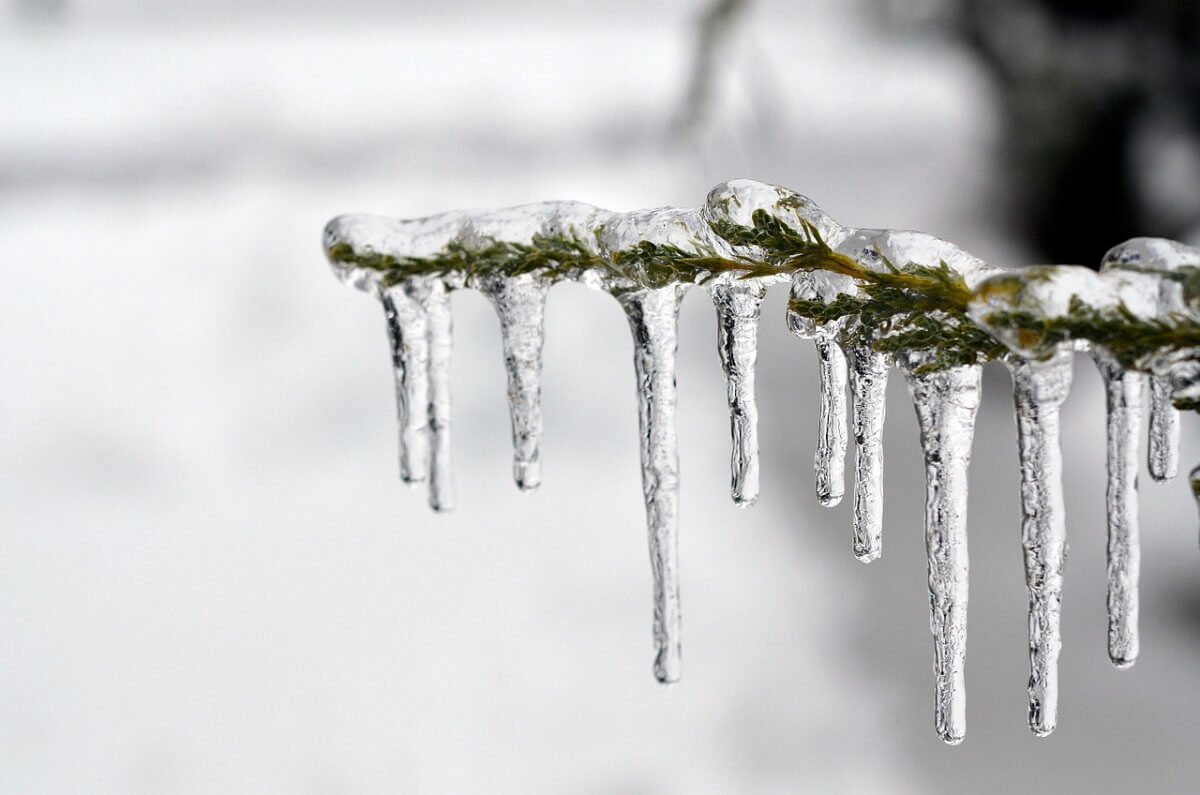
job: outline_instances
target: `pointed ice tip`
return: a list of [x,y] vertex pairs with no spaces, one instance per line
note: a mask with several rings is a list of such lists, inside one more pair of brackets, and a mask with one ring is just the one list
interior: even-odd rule
[[453,499],[442,498],[440,501],[431,496],[429,502],[429,507],[436,513],[442,514],[452,512],[455,507]]
[[516,484],[521,491],[531,491],[539,487],[541,482],[540,473],[540,464],[537,462],[514,462],[514,480]]
[[424,474],[408,474],[402,473],[400,477],[402,483],[410,489],[414,489],[424,484],[426,479]]
[[956,746],[962,743],[965,737],[965,733],[958,733],[956,734],[943,734],[939,736],[945,744],[949,746]]
[[731,494],[735,506],[742,508],[748,508],[753,506],[757,501],[759,496],[757,493],[748,495],[735,492]]
[[868,564],[880,558],[881,556],[881,549],[871,549],[864,551],[855,551],[855,556],[857,560],[865,564]]
[[831,508],[839,505],[844,495],[843,493],[831,494],[827,494],[817,493],[817,500],[821,506]]
[[664,659],[661,654],[660,657],[655,663],[654,670],[655,679],[661,684],[666,685],[671,685],[676,683],[681,679],[680,662],[679,657]]
[[1110,654],[1110,660],[1114,667],[1120,670],[1126,670],[1132,667],[1136,661],[1136,656],[1130,657],[1115,657]]
[[1030,728],[1033,734],[1038,737],[1042,738],[1050,736],[1054,730],[1055,726],[1053,725],[1039,725],[1031,724]]

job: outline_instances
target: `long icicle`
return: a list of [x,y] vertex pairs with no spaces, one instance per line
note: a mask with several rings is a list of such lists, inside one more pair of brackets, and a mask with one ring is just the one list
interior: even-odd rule
[[1151,396],[1150,401],[1148,458],[1148,470],[1153,479],[1160,482],[1174,478],[1178,474],[1179,456],[1180,421],[1179,412],[1172,404],[1172,389],[1169,377],[1152,375],[1149,379]]
[[545,301],[550,281],[533,273],[514,276],[497,276],[481,280],[479,287],[491,301],[500,319],[503,346],[508,385],[508,399],[512,426],[514,480],[521,490],[531,490],[540,485],[540,442],[542,431],[542,420],[540,400]]
[[1137,481],[1137,450],[1142,417],[1142,396],[1146,376],[1127,370],[1103,349],[1094,348],[1092,353],[1105,385],[1107,412],[1107,475],[1106,498],[1107,520],[1107,576],[1108,648],[1110,660],[1117,668],[1127,668],[1135,662],[1139,651],[1138,624],[1138,586],[1140,563]]
[[814,338],[818,361],[818,375],[820,394],[817,446],[814,462],[817,499],[822,506],[831,507],[838,505],[844,496],[845,478],[845,459],[847,448],[847,401],[846,396],[848,377],[846,357],[834,339],[828,335],[819,335]]
[[926,473],[926,507],[925,522],[931,614],[930,623],[935,649],[935,727],[939,737],[952,746],[965,737],[965,664],[968,594],[967,519],[967,476],[975,419],[979,403],[981,366],[957,366],[925,375],[915,375],[911,366],[906,368],[910,392],[918,416]]
[[856,447],[853,517],[853,551],[858,560],[868,563],[880,557],[882,549],[883,492],[882,488],[883,454],[882,436],[885,416],[887,379],[890,362],[888,355],[875,352],[865,345],[858,345],[848,350],[849,376],[852,395],[851,421]]
[[757,333],[766,286],[755,281],[739,281],[715,284],[710,290],[716,308],[718,333],[718,350],[727,385],[727,397],[730,413],[732,445],[731,460],[731,496],[736,505],[747,507],[758,499],[760,484],[758,430],[758,414],[755,393],[755,368],[757,357]]
[[1028,599],[1028,618],[1030,673],[1028,684],[1030,729],[1039,736],[1048,736],[1056,727],[1058,699],[1058,659],[1061,648],[1060,617],[1066,546],[1065,506],[1063,488],[1063,463],[1060,436],[1060,409],[1070,390],[1072,379],[1072,351],[1062,351],[1046,363],[1009,355],[1005,360],[1013,378],[1021,478],[1022,542]]
[[634,358],[638,403],[640,448],[644,498],[647,516],[650,558],[652,566],[654,599],[653,637],[656,650],[654,673],[659,682],[670,683],[679,680],[681,665],[681,621],[678,570],[679,474],[676,416],[677,403],[675,373],[678,315],[682,291],[678,286],[631,292],[618,296],[628,317],[634,341]]
[[428,278],[410,276],[397,285],[382,290],[379,295],[384,308],[392,354],[396,393],[400,448],[399,453],[401,481],[411,485],[426,480],[429,455],[428,405],[429,395],[429,345],[425,304],[429,291]]
[[450,370],[452,351],[452,318],[448,291],[442,279],[434,279],[431,283],[427,304],[429,359],[429,433],[431,438],[429,504],[434,511],[448,511],[454,509],[454,486],[451,459],[451,393]]

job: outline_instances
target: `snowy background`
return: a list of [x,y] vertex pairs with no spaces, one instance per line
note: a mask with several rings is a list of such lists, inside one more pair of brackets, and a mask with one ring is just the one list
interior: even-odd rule
[[[680,353],[684,681],[665,689],[651,677],[650,584],[637,463],[636,417],[627,323],[613,300],[573,284],[554,288],[548,305],[542,488],[526,496],[511,486],[504,378],[495,314],[479,294],[455,294],[454,435],[459,509],[437,517],[397,481],[394,405],[381,310],[331,278],[318,241],[325,220],[351,210],[407,215],[568,197],[616,209],[697,204],[716,181],[743,175],[797,188],[846,225],[921,228],[1001,264],[1030,260],[994,207],[996,107],[984,74],[968,53],[938,39],[896,39],[867,23],[857,4],[761,2],[751,8],[715,84],[715,120],[689,143],[667,134],[685,91],[697,7],[683,2],[323,3],[103,1],[24,3],[0,20],[0,238],[5,261],[0,316],[0,784],[2,792],[650,792],[1187,790],[1200,777],[1200,570],[1195,509],[1185,483],[1143,483],[1142,659],[1118,673],[1105,658],[1102,387],[1090,363],[1080,360],[1064,419],[1069,538],[1059,730],[1043,740],[1026,728],[1026,625],[1010,383],[1001,367],[988,367],[971,477],[971,597],[967,741],[945,748],[933,734],[931,657],[922,531],[923,485],[913,412],[899,376],[889,389],[884,558],[865,567],[850,555],[850,505],[820,509],[811,487],[817,404],[814,352],[784,330],[785,289],[772,292],[764,312],[758,385],[764,446],[763,498],[747,512],[728,501],[728,428],[711,305],[696,291],[683,304]],[[1185,419],[1183,462],[1200,460],[1196,424]]]

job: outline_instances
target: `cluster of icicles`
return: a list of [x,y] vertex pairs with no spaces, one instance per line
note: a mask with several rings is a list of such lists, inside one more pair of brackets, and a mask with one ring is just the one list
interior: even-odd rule
[[[467,287],[483,291],[499,314],[508,382],[516,485],[531,490],[540,482],[540,379],[545,297],[554,278],[570,278],[611,293],[625,309],[633,335],[642,469],[654,593],[655,676],[664,683],[680,678],[680,610],[677,547],[679,508],[675,365],[678,309],[687,283],[656,285],[635,266],[619,267],[617,254],[647,242],[702,256],[755,258],[752,250],[737,251],[713,229],[718,221],[750,226],[753,211],[764,210],[794,228],[809,223],[833,249],[871,270],[886,262],[948,265],[975,291],[968,315],[986,329],[990,312],[998,307],[1057,318],[1067,312],[1071,296],[1101,308],[1121,304],[1148,318],[1185,308],[1177,280],[1160,278],[1168,270],[1200,264],[1200,252],[1170,241],[1140,238],[1112,249],[1099,273],[1072,265],[1008,271],[988,265],[951,244],[923,233],[843,228],[795,192],[748,180],[734,180],[715,187],[702,208],[617,213],[574,202],[552,202],[487,212],[455,212],[412,221],[357,215],[336,217],[325,229],[324,244],[338,276],[382,301],[392,348],[399,416],[401,477],[409,484],[428,480],[430,505],[437,511],[451,509],[450,418],[451,290]],[[1139,553],[1136,478],[1143,390],[1148,380],[1151,388],[1149,470],[1156,480],[1172,478],[1177,471],[1178,415],[1170,401],[1197,387],[1195,351],[1174,358],[1174,367],[1147,373],[1126,369],[1104,350],[1071,340],[1046,350],[1003,328],[990,329],[1011,351],[1003,360],[1013,376],[1021,471],[1022,532],[1029,603],[1029,722],[1034,733],[1045,736],[1056,724],[1062,578],[1066,551],[1059,411],[1072,383],[1072,351],[1088,347],[1107,385],[1108,647],[1114,665],[1128,667],[1137,657]],[[853,318],[818,324],[789,311],[789,329],[817,343],[821,396],[815,469],[817,497],[826,506],[842,500],[848,427],[856,443],[853,495],[853,550],[864,563],[880,556],[882,520],[882,435],[887,377],[893,363],[905,373],[919,421],[927,488],[925,525],[935,662],[935,726],[944,742],[958,744],[965,733],[964,671],[968,597],[967,472],[980,391],[981,365],[954,366],[927,372],[931,351],[885,355],[847,334]],[[754,503],[760,487],[754,378],[760,305],[770,283],[792,279],[792,297],[827,302],[860,291],[853,278],[819,270],[748,278],[724,272],[693,280],[709,292],[717,309],[719,355],[727,378],[732,437],[732,497],[740,506]],[[405,271],[364,266],[363,257],[383,255],[408,264],[443,255],[449,245],[465,250],[510,243],[526,246],[539,239],[575,241],[609,266],[550,276],[535,269],[520,274]]]

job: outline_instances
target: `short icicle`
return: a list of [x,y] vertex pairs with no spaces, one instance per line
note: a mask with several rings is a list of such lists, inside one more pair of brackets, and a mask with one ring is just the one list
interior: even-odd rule
[[427,304],[429,359],[429,402],[428,406],[430,445],[429,506],[436,511],[448,511],[454,508],[454,490],[450,443],[451,433],[451,394],[450,369],[452,350],[452,320],[448,290],[442,280],[434,279],[431,283]]
[[508,385],[508,397],[512,427],[514,480],[521,490],[531,490],[540,485],[540,442],[542,431],[542,419],[540,402],[545,299],[550,282],[542,276],[527,273],[515,276],[494,275],[481,279],[477,286],[490,300],[499,316]]
[[856,448],[853,518],[853,551],[858,560],[868,563],[880,557],[882,550],[883,491],[882,487],[883,455],[882,439],[886,404],[886,392],[890,360],[887,355],[873,351],[867,345],[856,345],[848,351],[850,384],[852,396],[851,421]]
[[979,403],[981,366],[957,366],[920,376],[913,370],[924,362],[919,355],[911,355],[905,369],[918,419],[926,473],[926,509],[925,522],[931,614],[930,623],[935,649],[935,729],[942,740],[951,745],[961,742],[965,734],[965,662],[968,597],[967,523],[968,470],[975,419]]
[[1200,507],[1200,465],[1198,465],[1192,469],[1189,475],[1190,486],[1193,496],[1197,503],[1198,507]]
[[429,401],[429,343],[426,304],[430,290],[429,279],[422,277],[408,277],[398,284],[380,291],[380,299],[384,307],[392,355],[396,391],[400,449],[399,454],[401,480],[409,485],[426,480],[429,455],[428,405]]
[[844,496],[845,462],[847,447],[847,402],[846,395],[848,380],[846,356],[831,335],[817,335],[814,339],[817,354],[820,397],[817,446],[814,463],[817,499],[822,506],[831,507],[838,505]]
[[1060,438],[1060,409],[1070,390],[1072,379],[1072,352],[1063,350],[1046,362],[1011,355],[1004,360],[1013,376],[1021,476],[1022,542],[1029,606],[1029,726],[1037,736],[1048,736],[1056,727],[1058,696],[1058,659],[1061,648],[1060,617],[1066,546],[1065,509],[1063,489],[1063,462]]
[[714,284],[710,290],[716,309],[718,325],[718,349],[727,384],[727,398],[730,412],[732,445],[731,460],[731,495],[735,504],[745,507],[752,506],[759,496],[760,475],[759,471],[758,414],[755,396],[755,370],[757,355],[757,333],[766,286],[750,280]]
[[672,287],[633,291],[618,296],[629,320],[634,342],[634,358],[638,403],[640,447],[644,498],[647,516],[649,547],[653,578],[654,606],[653,638],[656,650],[654,673],[659,682],[668,683],[679,681],[681,666],[681,621],[678,570],[679,474],[676,416],[677,400],[675,374],[678,316],[682,288]]
[[1107,412],[1107,475],[1106,498],[1107,520],[1107,574],[1108,648],[1110,660],[1117,668],[1127,668],[1135,662],[1139,651],[1138,624],[1138,586],[1140,562],[1137,480],[1137,449],[1142,417],[1142,399],[1145,376],[1127,370],[1103,349],[1096,348],[1091,352],[1105,384]]
[[1149,379],[1150,388],[1149,440],[1148,449],[1148,470],[1153,479],[1160,482],[1174,478],[1178,472],[1180,427],[1179,411],[1172,405],[1172,388],[1169,377],[1152,375]]

